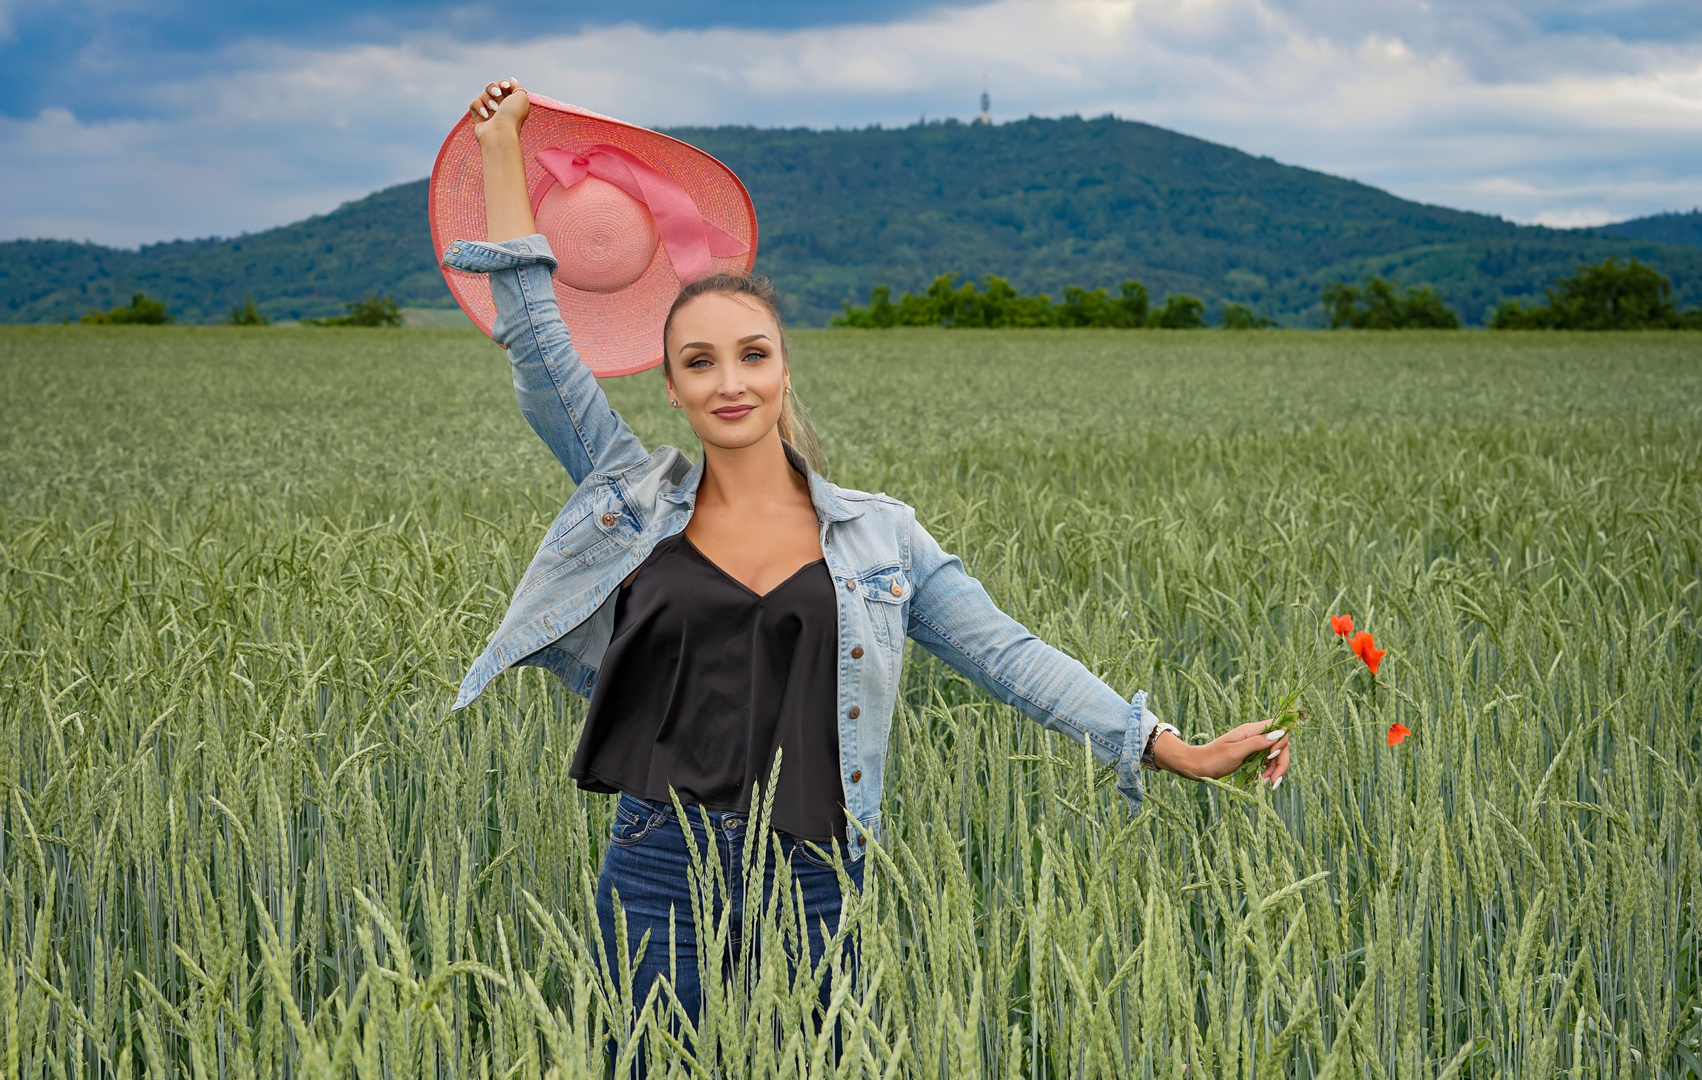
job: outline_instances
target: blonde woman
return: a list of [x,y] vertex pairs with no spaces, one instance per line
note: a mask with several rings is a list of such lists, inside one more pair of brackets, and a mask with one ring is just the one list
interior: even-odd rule
[[[571,773],[583,788],[620,795],[597,894],[607,959],[633,952],[646,931],[652,944],[636,962],[635,997],[670,969],[665,944],[674,933],[677,994],[689,1013],[701,1002],[687,839],[721,861],[735,935],[743,928],[743,859],[754,789],[782,753],[771,824],[807,909],[811,963],[822,957],[821,925],[836,926],[842,900],[835,858],[860,888],[868,843],[879,841],[888,736],[906,643],[912,639],[998,700],[1086,745],[1117,772],[1119,790],[1135,810],[1143,798],[1142,765],[1193,777],[1225,777],[1254,752],[1272,750],[1262,776],[1275,786],[1291,766],[1287,737],[1247,723],[1204,745],[1189,745],[1147,708],[1144,692],[1127,701],[1075,660],[1036,638],[994,604],[982,586],[918,524],[913,508],[891,497],[840,488],[823,477],[815,436],[796,401],[781,317],[766,281],[715,264],[715,244],[734,261],[753,230],[727,214],[693,232],[693,206],[735,206],[738,200],[686,190],[701,151],[551,102],[556,181],[527,166],[546,149],[522,136],[535,104],[516,80],[490,82],[470,104],[487,238],[456,238],[443,253],[458,289],[480,274],[489,282],[493,336],[507,348],[523,414],[579,484],[527,572],[497,633],[467,677],[456,706],[465,707],[499,671],[518,663],[546,667],[590,703]],[[563,325],[562,306],[596,304],[572,331],[605,349],[624,286],[604,291],[560,282],[567,256],[557,246],[586,250],[601,284],[604,261],[666,274],[671,297],[647,347],[664,364],[664,390],[702,444],[696,465],[672,446],[647,450],[608,402]],[[575,202],[541,228],[534,211],[551,207],[551,184],[603,176],[653,217],[659,235],[585,243]],[[600,216],[636,213],[609,191],[586,189]],[[616,940],[612,898],[617,892],[626,917],[626,940]],[[679,821],[672,799],[692,809]]]

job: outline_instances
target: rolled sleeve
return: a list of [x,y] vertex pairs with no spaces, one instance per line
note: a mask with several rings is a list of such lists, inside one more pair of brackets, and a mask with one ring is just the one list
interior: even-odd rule
[[500,270],[515,269],[531,265],[544,265],[553,273],[558,263],[543,234],[532,234],[496,243],[460,239],[454,241],[440,259],[443,265],[462,272],[489,274]]
[[1169,728],[1146,706],[1147,696],[1146,691],[1137,691],[1130,702],[1127,726],[1121,751],[1116,765],[1117,787],[1129,803],[1131,813],[1138,813],[1144,801],[1144,782],[1142,776],[1142,766],[1149,763],[1146,757],[1147,748],[1155,733],[1161,727]]

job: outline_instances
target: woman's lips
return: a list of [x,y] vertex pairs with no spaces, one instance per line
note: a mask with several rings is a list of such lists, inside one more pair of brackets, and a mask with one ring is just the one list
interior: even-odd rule
[[739,405],[723,407],[712,411],[715,416],[728,421],[736,421],[743,418],[755,409],[755,405]]

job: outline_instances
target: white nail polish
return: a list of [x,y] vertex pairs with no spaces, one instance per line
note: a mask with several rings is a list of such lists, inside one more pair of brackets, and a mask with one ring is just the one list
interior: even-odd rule
[[1268,741],[1273,742],[1277,741],[1287,734],[1286,729],[1278,729],[1266,733],[1266,737]]
[[510,82],[505,80],[500,84],[502,89],[506,90],[510,88]]
[[481,104],[479,108],[480,115],[488,119],[489,115],[485,107]]
[[1273,782],[1272,786],[1273,794],[1276,789],[1280,787],[1283,778],[1284,777],[1280,776]]

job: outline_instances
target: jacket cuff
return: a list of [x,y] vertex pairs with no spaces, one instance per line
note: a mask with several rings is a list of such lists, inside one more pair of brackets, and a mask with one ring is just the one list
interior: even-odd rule
[[441,258],[442,265],[456,270],[472,273],[486,273],[538,264],[545,265],[553,272],[557,264],[546,237],[536,233],[496,243],[470,240],[455,240]]
[[1156,715],[1146,708],[1146,692],[1138,691],[1129,704],[1129,720],[1116,768],[1118,789],[1130,803],[1131,814],[1138,814],[1144,801],[1144,785],[1140,775],[1146,751],[1156,729],[1163,725]]

